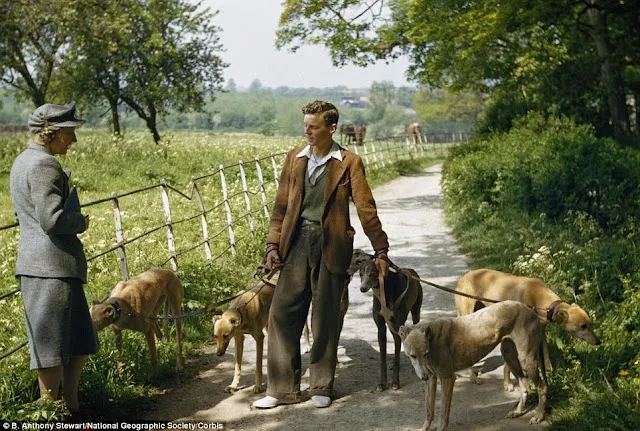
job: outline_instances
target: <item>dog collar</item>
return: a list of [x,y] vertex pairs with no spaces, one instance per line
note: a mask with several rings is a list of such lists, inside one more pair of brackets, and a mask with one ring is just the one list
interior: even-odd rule
[[119,304],[113,299],[112,299],[107,302],[111,305],[112,305],[115,311],[115,314],[113,318],[114,323],[119,317],[121,313],[121,308]]
[[555,309],[559,304],[563,302],[562,300],[557,300],[553,302],[550,305],[547,309],[547,320],[550,322],[552,322],[553,314],[555,310]]

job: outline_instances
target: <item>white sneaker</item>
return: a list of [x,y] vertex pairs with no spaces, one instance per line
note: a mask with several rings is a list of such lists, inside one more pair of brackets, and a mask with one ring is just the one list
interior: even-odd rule
[[314,406],[314,407],[319,408],[325,408],[330,406],[332,402],[331,398],[327,396],[318,395],[314,395],[311,399]]
[[273,408],[281,404],[277,398],[270,396],[265,396],[265,397],[254,402],[253,405],[255,408],[262,409],[268,409]]
[[287,404],[292,404],[299,403],[299,400],[293,401],[287,401],[283,400],[270,396],[266,396],[261,399],[254,402],[253,407],[260,409],[270,409],[280,405]]

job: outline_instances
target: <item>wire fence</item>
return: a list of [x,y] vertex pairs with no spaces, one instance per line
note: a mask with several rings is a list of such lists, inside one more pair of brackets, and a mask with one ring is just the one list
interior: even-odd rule
[[[90,267],[98,259],[116,256],[122,280],[130,279],[130,262],[127,249],[146,238],[164,230],[166,238],[165,257],[154,265],[161,267],[169,264],[172,270],[179,270],[179,257],[199,250],[207,262],[214,262],[228,253],[235,255],[238,244],[255,235],[255,220],[268,218],[279,182],[279,175],[286,151],[255,158],[250,162],[241,161],[225,166],[221,165],[215,171],[192,178],[184,192],[164,180],[152,185],[121,193],[113,192],[111,196],[82,204],[81,208],[104,207],[101,213],[111,212],[112,218],[109,223],[105,218],[101,223],[111,224],[110,245],[92,251],[87,259]],[[360,155],[368,171],[380,169],[399,161],[430,156],[444,155],[449,144],[467,140],[467,136],[451,134],[438,143],[424,135],[421,143],[403,137],[392,137],[364,142],[360,145],[346,146],[352,151]],[[149,202],[149,193],[155,193],[158,205],[148,203],[149,215],[155,208],[159,208],[159,215],[147,217],[155,221],[150,227],[135,225],[135,233],[126,238],[123,222],[125,211],[121,211],[121,203],[126,197]],[[193,237],[193,229],[183,234],[181,247],[177,247],[176,229],[185,223],[199,220],[201,235]],[[0,361],[26,346],[25,342],[0,355]],[[20,290],[16,289],[0,295],[0,300],[18,294]],[[18,223],[0,226],[0,231],[17,229]],[[185,215],[174,220],[173,210],[178,206]]]

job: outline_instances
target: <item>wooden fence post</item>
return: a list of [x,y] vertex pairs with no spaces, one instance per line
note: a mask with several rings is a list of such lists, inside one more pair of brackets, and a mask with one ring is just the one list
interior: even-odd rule
[[168,188],[165,179],[161,179],[161,194],[163,206],[167,228],[167,237],[168,249],[170,253],[170,260],[173,271],[177,271],[178,266],[177,261],[175,253],[175,244],[172,223],[170,204],[168,196]]
[[366,144],[363,143],[363,147],[365,158],[365,165],[368,166],[369,166],[369,161],[367,148]]
[[276,187],[276,191],[278,189],[279,185],[279,175],[276,162],[275,160],[275,156],[273,154],[271,157],[272,166],[274,174],[274,178]]
[[264,182],[261,166],[259,159],[256,156],[255,160],[256,164],[256,168],[259,182],[259,186],[261,193],[264,211],[266,217],[269,217],[269,213],[268,204]]
[[233,228],[233,221],[230,206],[228,199],[227,186],[224,171],[224,167],[221,163],[219,168],[220,174],[223,197],[225,210],[227,221],[229,239],[232,255],[236,255],[235,246],[235,234]]
[[[377,159],[375,147],[373,142],[371,142],[372,153],[373,155],[374,160],[374,164],[377,168],[378,166],[378,159]],[[384,166],[384,163],[382,163],[382,166]]]
[[239,161],[239,166],[241,177],[243,189],[244,196],[247,210],[247,218],[251,235],[254,236],[254,229],[251,211],[251,205],[247,185],[246,177],[244,168],[244,164],[242,160]]
[[201,214],[201,222],[204,244],[203,242],[204,247],[205,257],[208,261],[212,259],[212,255],[209,241],[208,230],[208,225],[206,215],[206,209],[202,198],[196,183],[192,181],[191,188],[198,204]]
[[117,194],[113,191],[112,196],[113,209],[114,215],[115,233],[117,242],[121,245],[118,246],[118,252],[120,263],[122,278],[125,281],[129,279],[128,268],[125,250],[123,233],[122,231],[121,216]]

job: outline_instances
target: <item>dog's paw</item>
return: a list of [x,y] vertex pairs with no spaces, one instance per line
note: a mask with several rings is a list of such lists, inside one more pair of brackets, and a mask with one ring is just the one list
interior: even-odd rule
[[258,394],[264,392],[264,389],[262,385],[254,385],[253,392],[254,394]]
[[234,393],[244,388],[246,386],[238,386],[230,385],[226,387],[224,391],[226,393]]
[[511,383],[504,385],[504,390],[507,392],[513,392],[515,388],[515,386]]
[[386,390],[386,384],[383,384],[381,383],[377,385],[375,390],[378,392],[380,392]]
[[395,381],[392,385],[391,389],[395,391],[395,390],[399,390],[400,388],[400,384],[396,382]]
[[507,413],[506,418],[516,418],[522,416],[524,413],[524,411],[520,411],[516,409],[513,410]]
[[544,413],[540,413],[536,412],[529,422],[530,425],[538,424],[542,422],[544,418]]

